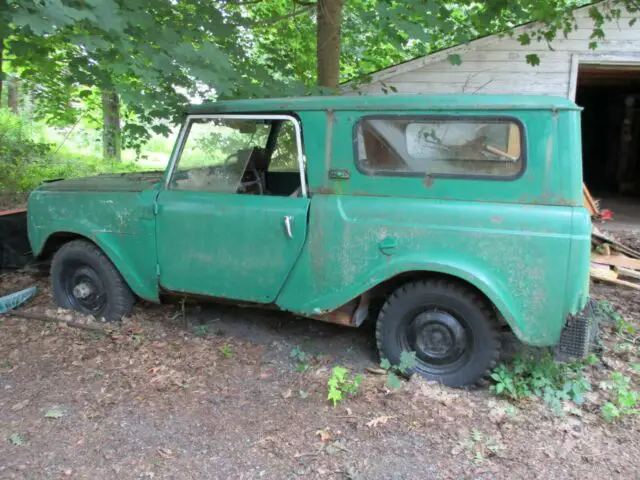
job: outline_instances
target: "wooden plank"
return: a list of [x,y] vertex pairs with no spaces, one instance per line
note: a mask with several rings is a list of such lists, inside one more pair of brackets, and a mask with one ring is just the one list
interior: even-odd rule
[[591,257],[592,262],[613,266],[626,268],[629,269],[640,270],[640,260],[630,258],[625,256],[617,255],[610,255],[606,256],[604,255],[592,254]]
[[600,233],[593,231],[591,237],[601,242],[605,242],[611,245],[617,250],[631,257],[636,259],[640,259],[640,253]]
[[613,284],[628,287],[636,290],[640,290],[640,285],[615,278],[604,277],[598,277],[594,276],[595,279]]
[[596,216],[600,214],[598,207],[590,193],[585,183],[583,183],[583,193],[585,201],[585,205],[589,211],[592,216]]
[[615,267],[615,270],[620,278],[620,276],[632,278],[638,280],[640,280],[640,272],[635,270],[630,269],[623,267]]

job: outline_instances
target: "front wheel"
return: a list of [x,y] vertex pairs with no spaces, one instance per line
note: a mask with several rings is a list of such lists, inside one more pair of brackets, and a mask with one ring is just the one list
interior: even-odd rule
[[471,289],[454,282],[433,279],[405,284],[396,290],[387,300],[379,314],[376,329],[377,344],[381,357],[388,359],[392,365],[399,365],[402,351],[416,352],[416,364],[411,373],[417,373],[429,380],[438,381],[449,386],[456,387],[473,384],[485,375],[497,360],[500,346],[495,315],[487,302]]
[[84,240],[75,240],[64,245],[54,256],[51,267],[52,288],[55,300],[60,307],[78,311],[84,314],[91,315],[98,319],[103,318],[107,321],[115,321],[132,312],[134,301],[134,296],[127,284],[115,267],[103,252],[96,245]]

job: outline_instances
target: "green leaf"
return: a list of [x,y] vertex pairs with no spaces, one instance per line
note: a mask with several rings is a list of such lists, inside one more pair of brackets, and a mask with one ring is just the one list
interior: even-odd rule
[[606,423],[611,423],[620,416],[620,412],[618,408],[611,402],[607,402],[606,404],[601,407],[601,414]]
[[531,38],[528,33],[524,33],[520,35],[519,34],[518,39],[519,43],[524,46],[529,45],[531,42]]
[[399,377],[394,373],[390,370],[387,374],[387,385],[389,389],[394,390],[399,390],[401,387],[401,381]]
[[23,435],[19,433],[14,433],[9,436],[9,442],[14,445],[17,446],[23,446],[27,444]]
[[457,66],[461,65],[462,61],[462,59],[460,55],[458,54],[449,54],[447,58],[452,65]]
[[56,419],[60,418],[64,416],[64,412],[58,407],[53,407],[45,413],[45,418],[49,418]]
[[328,396],[327,399],[332,402],[334,407],[341,401],[343,400],[343,395],[341,391],[335,388],[330,388],[328,392]]
[[405,374],[411,369],[415,367],[416,363],[416,352],[402,351],[400,355],[400,364],[397,369],[402,373]]
[[342,383],[346,380],[346,376],[348,372],[346,368],[338,366],[337,366],[333,368],[332,373],[332,377],[335,377],[338,381],[338,382]]
[[530,54],[526,55],[526,63],[532,66],[538,66],[540,63],[540,59],[538,55],[536,54]]
[[385,370],[389,370],[391,368],[391,364],[389,360],[385,358],[383,358],[380,363],[380,367]]

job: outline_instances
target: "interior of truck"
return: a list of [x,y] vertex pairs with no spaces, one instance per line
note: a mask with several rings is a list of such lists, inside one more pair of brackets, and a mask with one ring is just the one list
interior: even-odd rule
[[171,186],[176,189],[259,195],[290,196],[299,196],[302,190],[295,125],[291,120],[268,120],[254,119],[229,121],[228,119],[195,119],[190,126],[178,160],[178,167]]

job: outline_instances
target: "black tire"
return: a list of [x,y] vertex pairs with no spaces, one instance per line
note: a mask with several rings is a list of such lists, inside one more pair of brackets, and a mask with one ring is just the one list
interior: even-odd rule
[[500,350],[499,331],[495,313],[487,301],[471,289],[455,282],[438,279],[406,283],[390,295],[379,314],[376,327],[376,339],[380,356],[389,360],[392,365],[399,365],[401,353],[407,351],[416,351],[416,366],[408,373],[417,373],[429,380],[437,381],[452,387],[472,385],[485,376],[496,363]]
[[110,260],[96,245],[84,240],[74,240],[61,247],[54,256],[51,266],[51,277],[54,299],[60,307],[73,310],[108,321],[117,321],[133,312],[134,296],[127,284]]

